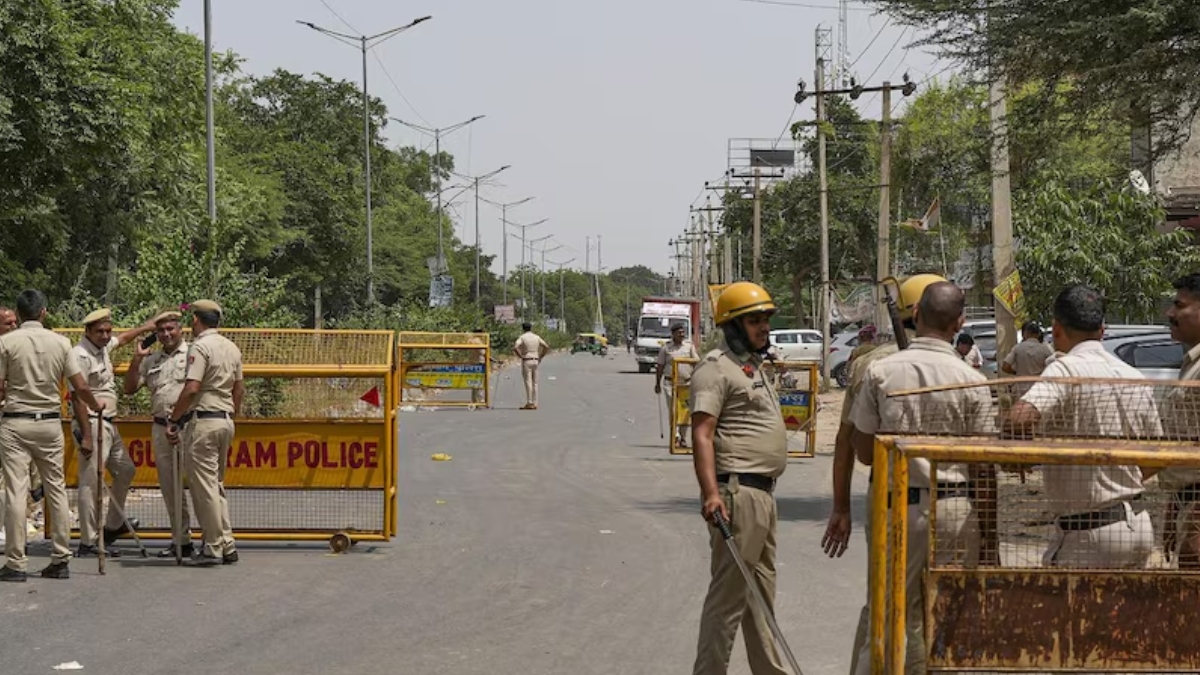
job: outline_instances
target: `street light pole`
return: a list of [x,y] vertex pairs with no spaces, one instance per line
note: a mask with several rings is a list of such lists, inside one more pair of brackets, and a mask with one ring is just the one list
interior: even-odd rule
[[[479,204],[481,200],[479,193],[480,182],[491,178],[511,167],[511,165],[505,165],[496,170],[479,176],[465,176],[456,173],[455,175],[472,181],[475,194],[475,280],[474,288],[477,307],[482,309],[480,284],[481,274],[481,246],[479,216]],[[440,199],[441,191],[437,193]]]
[[434,137],[435,141],[435,151],[433,159],[430,165],[436,196],[436,211],[438,240],[437,259],[437,268],[438,274],[443,274],[445,270],[444,248],[443,241],[443,225],[441,191],[440,150],[440,140],[443,135],[448,135],[485,117],[485,115],[478,115],[469,119],[444,128],[433,128],[415,124],[395,117],[390,117],[390,119],[402,125]]
[[548,249],[543,246],[541,253],[542,260],[541,265],[541,293],[540,312],[544,318],[546,314],[545,309],[546,290],[545,285],[545,280],[546,272],[545,268],[546,262],[546,253],[555,251],[564,247],[561,244],[552,248]]
[[563,268],[566,264],[573,262],[576,258],[572,258],[562,262],[548,261],[552,264],[557,265],[560,279],[560,310],[558,319],[560,332],[567,332],[565,317],[565,278]]
[[[217,246],[215,234],[217,216],[216,205],[215,174],[215,142],[214,123],[212,45],[211,0],[204,0],[205,78],[206,134],[207,190],[207,205],[210,224],[209,239],[210,248]],[[212,255],[210,265],[210,290],[212,297],[216,297],[216,256]]]
[[500,206],[502,213],[502,303],[507,305],[507,257],[508,223],[506,217],[508,207],[509,208],[524,204],[534,199],[534,197],[528,197],[523,199],[506,203],[500,203],[485,199],[480,200],[495,206]]
[[364,128],[364,165],[367,259],[367,294],[368,304],[374,304],[375,298],[373,267],[373,227],[371,198],[370,129],[369,99],[367,73],[367,51],[404,31],[432,18],[432,16],[424,16],[413,21],[406,25],[373,35],[350,35],[330,30],[305,21],[296,22],[335,39],[343,43],[360,49],[362,57],[363,80],[362,97]]

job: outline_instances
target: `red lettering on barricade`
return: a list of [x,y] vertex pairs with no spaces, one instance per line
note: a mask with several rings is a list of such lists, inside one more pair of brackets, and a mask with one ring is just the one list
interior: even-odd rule
[[308,468],[315,469],[319,467],[322,450],[322,443],[315,440],[305,442],[305,463]]
[[275,468],[277,464],[276,457],[276,448],[274,442],[268,442],[266,446],[260,441],[256,441],[255,466],[260,467],[268,466]]
[[364,466],[371,469],[378,468],[378,443],[374,441],[369,441],[364,444]]
[[131,461],[135,467],[143,467],[156,468],[156,465],[151,445],[147,440],[141,439],[132,439],[127,444],[127,453]]
[[[330,460],[328,444],[327,442],[322,442],[321,460],[320,464],[322,468],[339,468],[339,463]],[[342,451],[344,455],[344,442],[342,445]]]
[[297,460],[298,460],[304,455],[304,448],[302,444],[298,442],[290,441],[288,445],[287,457],[288,461],[288,467],[291,468],[295,466]]

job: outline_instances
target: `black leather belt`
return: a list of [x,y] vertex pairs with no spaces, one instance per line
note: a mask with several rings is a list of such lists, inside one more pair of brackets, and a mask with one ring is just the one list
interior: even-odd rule
[[729,474],[717,474],[717,483],[728,483],[732,475],[736,476],[738,480],[739,485],[753,488],[765,491],[769,493],[773,492],[776,482],[774,478],[757,474],[749,474],[745,473]]
[[46,420],[61,419],[61,412],[40,412],[36,413],[30,412],[4,412],[2,417],[14,419],[31,419],[37,421]]
[[178,420],[180,426],[185,425],[194,418],[201,419],[229,419],[232,417],[231,413],[220,411],[194,411],[186,414]]
[[169,425],[169,419],[166,417],[153,417],[154,424],[165,427]]
[[1090,512],[1057,517],[1057,526],[1064,531],[1081,531],[1092,530],[1126,520],[1126,514],[1125,503],[1130,504],[1136,514],[1144,510],[1141,494],[1128,500],[1119,502],[1106,508]]
[[[962,498],[966,498],[970,496],[969,483],[938,483],[936,491],[937,499]],[[907,504],[912,505],[919,504],[923,493],[930,491],[930,488],[918,487],[908,487]]]

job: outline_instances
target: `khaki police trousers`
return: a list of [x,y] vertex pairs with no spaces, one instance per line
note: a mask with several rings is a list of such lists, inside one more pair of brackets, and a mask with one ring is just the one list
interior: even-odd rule
[[1115,523],[1088,530],[1065,531],[1055,527],[1049,547],[1043,557],[1043,564],[1048,567],[1053,566],[1069,568],[1145,568],[1154,547],[1154,537],[1150,514],[1144,510],[1136,510],[1129,502],[1124,502],[1125,518]]
[[19,571],[26,571],[28,563],[25,550],[27,536],[26,499],[29,489],[31,463],[37,466],[41,475],[52,535],[52,560],[55,564],[68,562],[70,558],[70,512],[63,471],[64,459],[64,442],[61,419],[34,420],[10,418],[0,421],[0,465],[3,471],[6,500],[9,506],[4,514],[6,535],[6,566]]
[[186,426],[183,438],[184,448],[183,459],[195,510],[203,535],[203,554],[212,557],[221,557],[232,553],[237,549],[232,532],[230,514],[224,484],[228,450],[233,439],[234,425],[232,420],[224,418],[201,419],[197,417],[192,419]]
[[[122,439],[113,422],[106,419],[103,425],[104,432],[102,462],[112,476],[111,499],[120,509],[108,508],[104,527],[114,531],[122,526],[127,494],[136,470],[128,456]],[[78,465],[78,481],[77,506],[81,544],[96,545],[98,536],[96,506],[97,474],[97,453],[93,452],[90,457],[85,457],[80,451]],[[74,428],[77,440],[81,438],[77,421]],[[94,435],[95,419],[89,418],[86,422],[92,425]],[[102,439],[94,439],[95,444]]]
[[539,361],[534,358],[522,359],[522,374],[526,393],[527,405],[537,406],[538,402],[538,375]]
[[[176,512],[176,500],[174,475],[176,471],[183,472],[182,462],[175,461],[182,455],[181,448],[171,444],[167,437],[167,427],[156,423],[151,426],[151,439],[158,475],[158,480],[169,518],[172,533],[180,532],[180,540],[172,542],[176,545],[184,545],[190,541],[190,516],[186,492],[178,496],[182,514]],[[177,522],[181,524],[180,529],[176,529]]]
[[[711,566],[711,581],[702,611],[696,660],[693,675],[722,675],[726,673],[738,626],[742,627],[751,672],[755,675],[782,675],[786,673],[776,651],[774,640],[766,621],[747,588],[744,578],[717,528],[710,526]],[[770,493],[757,489],[740,486],[735,475],[727,485],[721,485],[721,493],[730,517],[730,525],[741,556],[754,575],[761,593],[773,613],[776,581],[775,559],[777,510],[774,498]]]
[[[924,632],[924,599],[923,576],[928,564],[930,494],[928,489],[920,491],[920,503],[908,505],[908,522],[906,578],[906,646],[905,671],[907,675],[923,675],[926,671],[926,648]],[[968,499],[963,497],[937,499],[936,528],[936,565],[962,564],[971,567],[977,566],[980,543],[977,518]],[[851,675],[871,675],[871,663],[869,633],[870,601],[870,588],[868,582],[868,600],[861,612],[851,663]],[[870,548],[870,532],[873,515],[868,509],[866,529],[868,552]],[[873,573],[868,555],[868,581]]]

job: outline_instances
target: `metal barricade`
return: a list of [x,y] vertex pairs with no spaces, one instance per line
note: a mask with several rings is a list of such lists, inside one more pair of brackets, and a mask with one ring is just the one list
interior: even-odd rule
[[[889,393],[881,415],[884,426],[876,437],[870,505],[870,634],[871,673],[905,673],[906,635],[924,636],[925,644],[908,649],[909,673],[915,660],[928,672],[1196,672],[1200,667],[1200,624],[1193,617],[1200,593],[1200,383],[1139,380],[1014,378],[1005,381]],[[1021,400],[1001,409],[1001,391],[1013,383],[1033,386]]]
[[[792,458],[814,457],[816,445],[816,411],[818,384],[816,364],[805,362],[775,362],[764,365],[764,371],[771,380],[779,398],[780,406],[788,437],[788,456]],[[677,443],[677,429],[682,426],[690,426],[690,369],[698,363],[697,359],[678,358],[673,360],[671,374],[673,383],[685,383],[675,384],[670,409],[670,422],[668,427],[671,431],[669,449],[671,454],[688,454],[692,452],[690,446],[682,446]],[[687,377],[681,378],[680,368],[684,368]]]
[[[220,333],[236,343],[242,353],[246,395],[227,459],[225,481],[235,536],[245,540],[329,540],[333,548],[340,551],[357,541],[387,541],[396,534],[397,494],[397,452],[396,414],[399,392],[394,359],[394,334],[390,331],[349,331],[281,329],[222,329]],[[116,425],[136,472],[126,506],[127,516],[141,520],[139,532],[143,538],[170,538],[170,524],[161,494],[152,444],[148,392],[143,388],[136,395],[122,397]],[[70,406],[64,404],[66,447],[65,471],[72,503],[77,483],[77,451],[71,431]],[[134,347],[131,343],[110,353],[120,390]],[[57,331],[76,341],[82,337],[81,329]],[[192,532],[199,529],[193,513]]]
[[674,358],[671,364],[671,403],[668,407],[669,450],[671,454],[691,454],[690,438],[684,438],[686,445],[678,444],[679,428],[684,427],[690,428],[691,415],[690,406],[690,386],[691,372],[700,360],[689,358]]
[[[396,349],[401,381],[400,403],[407,406],[422,407],[491,407],[491,355],[490,336],[486,333],[400,332]],[[469,398],[461,395],[469,391]]]

